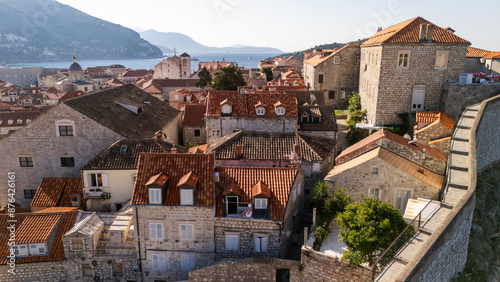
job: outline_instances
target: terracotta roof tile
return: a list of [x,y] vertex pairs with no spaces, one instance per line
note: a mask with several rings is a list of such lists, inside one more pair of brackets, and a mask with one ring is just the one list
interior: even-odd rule
[[161,172],[157,174],[150,177],[150,179],[143,185],[148,186],[162,187],[167,182],[169,178],[168,175],[163,172]]
[[500,58],[500,52],[496,52],[496,51],[494,52],[490,52],[483,57],[483,58],[487,58],[489,59],[491,58],[496,59]]
[[195,153],[205,153],[206,149],[207,151],[207,146],[209,145],[205,144],[204,145],[196,146],[197,147],[192,147],[188,149],[188,153],[192,154]]
[[449,114],[442,111],[437,111],[439,112],[431,113],[424,113],[426,114],[419,117],[417,113],[417,129],[414,133],[418,133],[429,129],[433,127],[434,125],[441,124],[450,129],[453,129],[454,124],[456,119],[455,117]]
[[47,208],[33,213],[44,213],[42,214],[51,213],[60,213],[73,212],[78,211],[79,208],[77,207],[51,207]]
[[145,184],[152,176],[163,172],[169,175],[169,179],[167,185],[167,196],[163,195],[165,199],[165,205],[170,206],[174,206],[179,205],[180,190],[177,186],[182,176],[192,171],[199,176],[197,206],[215,206],[214,169],[214,154],[164,154],[144,153],[139,157],[138,168],[135,185],[132,197],[131,204],[136,205],[148,205],[148,192]]
[[433,29],[432,41],[438,43],[459,43],[470,44],[468,41],[461,38],[456,35],[445,30],[420,17],[417,17],[379,31],[363,43],[362,46],[384,43],[420,43],[419,39],[420,25],[423,24],[432,25]]
[[219,177],[220,181],[217,183],[219,194],[218,192],[217,216],[222,218],[222,205],[224,188],[229,182],[233,180],[240,185],[242,194],[239,202],[251,202],[252,198],[252,188],[260,181],[266,183],[269,189],[270,197],[270,208],[271,220],[283,220],[285,213],[291,190],[295,181],[297,175],[300,170],[296,168],[269,168],[247,167],[218,167]]
[[43,178],[42,182],[38,188],[34,197],[31,203],[31,207],[71,207],[71,195],[79,195],[81,200],[83,199],[83,181],[79,178],[53,178],[47,177]]
[[242,191],[239,185],[232,179],[225,187],[224,185],[223,193],[222,193],[224,196],[229,195],[236,195],[240,196],[242,195]]
[[[0,127],[16,127],[25,126],[27,125],[40,116],[42,114],[39,112],[1,112],[0,115]],[[11,124],[8,123],[9,120],[13,120],[13,123]],[[19,125],[18,121],[22,122]]]
[[[16,258],[16,263],[31,263],[36,262],[59,261],[64,260],[64,251],[62,237],[67,231],[71,229],[75,222],[78,212],[70,212],[68,213],[62,213],[62,219],[58,229],[52,246],[48,255],[42,256],[38,256],[20,257]],[[37,238],[42,237],[41,230],[45,230],[39,221],[35,219],[40,216],[44,216],[41,214],[16,214],[17,225],[19,229],[27,218],[29,222],[25,226],[30,228],[25,233],[33,233],[33,238]],[[7,264],[7,256],[9,253],[9,246],[7,245],[7,241],[10,236],[10,232],[6,227],[11,224],[6,221],[9,219],[8,215],[0,215],[0,264]],[[29,218],[34,216],[35,220]],[[25,232],[24,231],[17,229],[21,232]],[[49,223],[51,218],[49,216]]]
[[178,187],[185,185],[193,187],[195,187],[199,179],[199,176],[195,173],[192,171],[190,171],[190,172],[181,177],[181,178],[178,183],[177,186]]
[[54,230],[54,229],[59,222],[62,216],[61,214],[52,214],[50,215],[28,215],[18,226],[16,230],[16,244],[39,243],[47,242],[48,237]]
[[467,49],[466,57],[469,58],[481,58],[488,54],[490,51],[485,50],[469,46]]
[[438,119],[438,116],[436,112],[417,112],[416,115],[416,123],[431,123]]
[[[298,106],[299,118],[299,122],[300,130],[305,131],[337,131],[338,129],[335,114],[335,110],[333,106],[324,105],[326,106]],[[310,119],[308,122],[304,122],[302,118],[304,114],[308,115],[310,113],[312,116],[321,117],[319,123],[310,122]]]
[[243,131],[224,137],[220,138],[209,145],[207,152],[214,152],[216,160],[236,160],[240,159],[237,155],[237,145],[242,146],[243,158],[247,160],[280,160],[287,161],[295,143],[299,145],[299,155],[303,161],[311,162],[314,161],[322,161],[327,158],[336,145],[336,140],[328,138],[310,135],[302,134],[297,138],[295,133],[289,132],[260,132]]
[[252,187],[252,197],[258,196],[261,195],[265,196],[269,198],[271,197],[271,192],[269,188],[264,182],[260,181],[257,184]]
[[215,116],[217,117],[221,115],[221,104],[224,100],[229,99],[233,104],[233,117],[242,116],[248,116],[248,113],[246,96],[240,96],[239,92],[233,91],[210,91],[208,95],[207,102],[207,111],[206,116]]
[[297,100],[294,94],[247,94],[248,104],[248,118],[259,118],[262,116],[257,116],[255,111],[255,107],[260,106],[264,106],[266,109],[265,113],[265,117],[268,118],[282,117],[275,114],[274,104],[280,101],[285,108],[285,117],[292,117],[297,118]]

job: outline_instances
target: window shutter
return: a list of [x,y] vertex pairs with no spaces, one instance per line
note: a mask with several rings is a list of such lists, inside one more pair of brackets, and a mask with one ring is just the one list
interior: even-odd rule
[[268,250],[268,243],[269,239],[266,235],[266,237],[262,237],[261,240],[261,252],[267,252]]
[[255,237],[254,240],[254,248],[255,246],[254,251],[257,252],[261,252],[260,244],[261,240],[261,237]]
[[94,187],[93,178],[93,174],[88,174],[87,176],[88,180],[87,178],[88,183],[88,187]]
[[191,225],[187,225],[186,228],[187,230],[186,235],[187,239],[192,240],[193,238],[193,226]]
[[104,173],[102,175],[102,181],[103,187],[108,187],[108,175]]
[[155,238],[160,239],[164,238],[163,237],[162,232],[163,232],[163,228],[162,224],[156,224],[157,237]]
[[150,235],[152,239],[156,239],[156,224],[150,224]]
[[154,255],[153,253],[152,257],[153,263],[153,269],[157,269],[155,270],[159,269],[159,263],[158,259],[159,259],[158,255]]

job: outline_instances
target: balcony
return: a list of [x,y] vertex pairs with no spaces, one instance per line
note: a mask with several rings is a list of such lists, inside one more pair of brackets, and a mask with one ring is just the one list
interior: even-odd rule
[[97,198],[108,199],[112,196],[111,195],[109,191],[109,188],[97,187],[87,187],[85,188],[84,189],[84,194],[85,198]]
[[252,206],[252,216],[249,218],[242,215],[240,214],[244,211],[242,210],[247,210],[249,202],[239,202],[232,207],[228,208],[233,211],[229,213],[227,212],[228,206],[226,202],[227,201],[223,201],[223,217],[229,218],[242,219],[270,219],[270,213],[269,209],[256,209]]

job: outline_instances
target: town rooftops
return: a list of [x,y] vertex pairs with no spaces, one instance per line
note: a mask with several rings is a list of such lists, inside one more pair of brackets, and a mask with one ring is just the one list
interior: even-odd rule
[[420,17],[411,19],[379,31],[360,45],[365,46],[375,44],[400,43],[419,43],[420,25],[422,24],[429,25],[433,28],[432,38],[432,42],[437,43],[453,43],[470,44],[469,42],[446,30]]
[[382,147],[379,147],[344,163],[336,165],[328,174],[324,180],[334,180],[336,176],[344,172],[355,168],[360,165],[373,159],[378,158],[386,162],[395,168],[404,172],[412,177],[438,189],[440,189],[444,179],[444,176],[431,171],[413,162],[390,151]]
[[348,48],[360,48],[360,43],[350,43],[337,50],[326,50],[322,51],[324,52],[326,51],[326,55],[317,55],[310,58],[304,61],[304,63],[312,66],[315,67],[329,59],[337,55],[337,56],[342,52]]
[[[126,138],[152,138],[156,132],[163,129],[182,113],[181,112],[140,89],[133,85],[129,84],[118,87],[112,88],[88,95],[79,97],[65,101],[63,103],[84,115]],[[134,112],[125,107],[129,105],[138,111]]]
[[69,231],[65,233],[65,236],[67,236],[78,233],[89,237],[93,235],[100,227],[104,225],[104,223],[95,212],[94,212],[90,214],[88,213],[80,213],[81,217],[78,222],[76,222],[74,226]]
[[488,59],[499,59],[500,57],[500,52],[494,51],[496,52],[491,51],[493,52],[490,52],[483,57],[483,58]]
[[[59,213],[43,214],[39,213],[33,214],[16,214],[16,243],[27,242],[29,243],[33,241],[40,242],[47,239],[48,235],[57,228],[55,237],[48,255],[20,257],[16,257],[16,264],[21,263],[46,262],[51,261],[60,261],[64,260],[64,252],[62,238],[63,234],[70,230],[75,222],[78,212],[70,212],[68,213]],[[7,243],[10,237],[10,233],[7,227],[11,224],[6,220],[10,219],[8,215],[0,215],[0,243],[0,264],[4,264],[8,263],[9,247]]]
[[456,119],[455,117],[442,111],[436,112],[417,112],[416,117],[417,129],[416,133],[426,130],[437,124],[441,124],[450,129],[453,129],[454,124]]
[[207,102],[207,108],[206,117],[216,117],[221,115],[221,103],[227,99],[233,104],[232,112],[233,112],[232,116],[235,117],[241,116],[240,117],[248,116],[248,112],[247,101],[246,96],[240,96],[239,92],[235,91],[210,91],[208,95]]
[[[299,118],[299,122],[300,130],[305,131],[337,131],[338,128],[335,116],[335,110],[333,106],[329,105],[317,106],[298,106]],[[319,117],[319,122],[315,123],[312,117],[310,117],[309,122],[304,122],[303,118],[305,115],[315,117]]]
[[290,159],[289,155],[294,148],[295,144],[299,145],[299,155],[303,161],[311,162],[316,161],[322,161],[326,159],[334,148],[336,144],[336,140],[328,138],[303,134],[297,134],[290,132],[263,132],[241,131],[228,136],[219,138],[215,141],[211,143],[207,149],[209,153],[215,153],[215,159],[220,160],[236,160],[241,159],[237,153],[237,146],[241,146],[242,150],[242,158],[249,160],[279,160],[286,161]]
[[270,196],[270,220],[283,220],[290,194],[292,188],[298,173],[300,170],[297,168],[270,168],[248,167],[231,167],[223,166],[218,168],[220,182],[217,183],[218,194],[217,203],[217,217],[223,217],[223,205],[224,189],[229,185],[235,186],[230,182],[234,181],[238,186],[240,190],[233,188],[235,192],[240,193],[240,202],[247,203],[251,203],[254,193]]
[[163,88],[165,87],[170,88],[195,87],[196,87],[196,82],[198,82],[198,79],[179,79],[159,78],[155,78],[157,79],[153,79],[152,84],[156,85]]
[[[152,139],[123,139],[116,142],[104,150],[92,159],[83,165],[80,169],[83,170],[110,170],[131,169],[135,170],[141,153],[170,153],[173,146],[173,144],[162,140]],[[182,153],[186,152],[186,148],[182,146],[177,146],[177,152]]]
[[154,71],[152,70],[145,69],[142,69],[138,70],[129,70],[125,72],[120,76],[125,77],[138,77],[145,76],[151,74],[153,74]]
[[177,187],[182,177],[191,172],[195,173],[199,178],[197,182],[197,199],[193,198],[196,206],[215,206],[215,189],[214,185],[215,181],[214,174],[214,154],[165,154],[145,153],[140,155],[138,165],[138,170],[134,189],[131,201],[132,205],[148,205],[148,189],[145,185],[152,176],[162,173],[168,174],[168,181],[166,185],[166,194],[163,195],[164,205],[171,206],[176,206],[180,204],[180,189]]
[[72,207],[72,203],[71,198],[72,195],[79,195],[80,201],[83,201],[83,183],[81,178],[66,178],[44,177],[42,182],[38,188],[34,197],[31,203],[31,207]]
[[284,93],[293,93],[296,95],[297,101],[298,106],[301,106],[307,103],[309,105],[325,105],[324,96],[323,92],[321,91],[287,91]]
[[0,112],[0,127],[16,127],[25,126],[32,122],[35,119],[40,116],[41,112]]
[[485,50],[469,46],[467,49],[466,57],[469,58],[481,58],[487,55],[490,51]]
[[185,106],[183,123],[182,124],[186,126],[202,126],[206,123],[204,123],[204,118],[206,110],[206,105],[202,104],[187,104]]

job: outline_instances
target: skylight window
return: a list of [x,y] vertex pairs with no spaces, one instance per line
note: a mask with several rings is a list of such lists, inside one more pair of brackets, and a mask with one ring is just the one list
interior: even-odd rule
[[126,145],[122,145],[120,149],[120,154],[125,154],[127,151],[128,146]]

